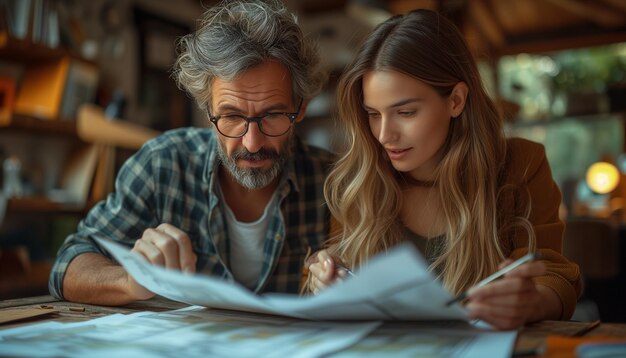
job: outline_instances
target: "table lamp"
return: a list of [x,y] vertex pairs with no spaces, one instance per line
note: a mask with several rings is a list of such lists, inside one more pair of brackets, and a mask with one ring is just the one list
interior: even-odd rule
[[612,164],[605,162],[596,162],[589,167],[586,174],[586,180],[589,187],[595,192],[599,194],[604,194],[609,193],[617,187],[620,177],[618,169]]

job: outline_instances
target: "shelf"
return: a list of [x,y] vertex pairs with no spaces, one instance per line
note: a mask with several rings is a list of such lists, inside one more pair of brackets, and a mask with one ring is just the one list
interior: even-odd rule
[[20,198],[12,198],[8,199],[7,208],[7,212],[14,213],[42,213],[65,214],[84,214],[91,206],[89,202],[87,205],[74,203],[60,203],[51,201],[47,198],[43,197],[22,197]]
[[64,56],[69,56],[78,58],[79,56],[73,54],[65,48],[52,48],[26,40],[17,39],[12,37],[2,36],[0,39],[0,59],[7,60],[25,62],[33,62],[45,60],[51,60],[60,58]]
[[28,132],[35,132],[45,134],[68,136],[77,138],[76,121],[54,120],[44,120],[33,117],[20,115],[15,114],[11,119],[8,124],[0,126],[0,131],[9,130],[16,130]]

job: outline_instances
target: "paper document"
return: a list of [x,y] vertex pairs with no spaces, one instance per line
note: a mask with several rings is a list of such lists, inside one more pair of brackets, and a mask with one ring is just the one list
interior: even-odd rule
[[442,358],[446,357],[481,358],[507,358],[512,357],[517,331],[488,331],[467,325],[462,325],[463,322],[396,322],[387,323],[356,344],[331,356],[339,358],[368,358],[389,357],[400,358],[419,357]]
[[176,270],[170,270],[148,263],[144,258],[125,247],[108,240],[96,239],[98,243],[108,250],[136,281],[151,291],[170,299],[200,306],[274,314],[314,320],[467,320],[467,311],[458,304],[446,307],[445,303],[454,297],[427,269],[427,265],[417,250],[410,244],[399,245],[386,253],[374,258],[353,277],[346,278],[317,295],[303,296],[292,294],[271,294],[257,295],[239,284],[201,274],[189,274]]
[[306,358],[321,357],[344,349],[358,342],[379,326],[381,322],[360,322],[354,323],[304,321],[285,317],[267,316],[231,311],[210,310],[202,307],[194,306],[179,310],[166,312],[139,312],[127,315],[118,314],[78,323],[49,322],[0,331],[0,355],[15,357],[214,357],[295,357]]

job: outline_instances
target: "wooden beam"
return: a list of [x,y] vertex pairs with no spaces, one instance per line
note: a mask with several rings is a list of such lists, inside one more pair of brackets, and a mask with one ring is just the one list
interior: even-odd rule
[[463,25],[463,35],[470,50],[476,58],[481,59],[489,58],[492,53],[493,49],[489,45],[488,41],[484,37],[483,35],[479,33],[475,26],[466,22]]
[[604,27],[618,27],[624,25],[626,22],[626,15],[607,8],[595,2],[588,1],[568,0],[548,0],[553,4],[573,14],[592,21],[597,24]]
[[389,0],[387,1],[389,9],[392,14],[404,14],[412,10],[419,9],[428,9],[436,11],[438,10],[438,4],[436,0]]
[[498,48],[505,44],[506,40],[504,35],[492,12],[487,6],[485,2],[481,0],[482,1],[473,1],[469,3],[470,16],[471,16],[473,25],[477,27],[493,47]]
[[610,6],[611,6],[615,8],[619,11],[626,13],[626,1],[622,0],[600,0],[598,1],[603,2]]
[[323,14],[334,11],[340,11],[347,5],[348,1],[346,0],[308,0],[304,1],[292,1],[296,7],[299,13],[306,15],[316,15]]
[[543,53],[552,52],[560,50],[597,46],[617,43],[626,42],[626,31],[606,34],[599,34],[574,36],[567,38],[549,38],[549,39],[515,43],[510,43],[498,50],[498,56],[502,56],[523,53]]

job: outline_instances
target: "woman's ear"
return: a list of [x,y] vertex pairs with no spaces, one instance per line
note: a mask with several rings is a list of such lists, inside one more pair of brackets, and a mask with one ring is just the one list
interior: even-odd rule
[[451,117],[455,118],[459,116],[463,112],[466,102],[467,95],[469,90],[467,84],[464,82],[458,82],[454,87],[449,97],[449,106]]

